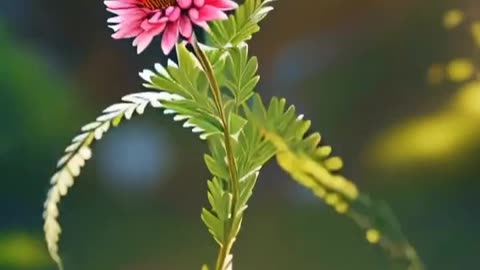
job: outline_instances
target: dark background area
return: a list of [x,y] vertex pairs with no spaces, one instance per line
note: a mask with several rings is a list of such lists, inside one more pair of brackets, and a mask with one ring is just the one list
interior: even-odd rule
[[[343,173],[374,197],[388,201],[398,216],[405,232],[431,270],[477,269],[480,246],[479,182],[480,166],[480,114],[465,114],[471,109],[457,102],[466,82],[451,82],[446,79],[434,85],[428,82],[428,69],[435,63],[441,66],[456,58],[468,58],[478,66],[478,53],[469,31],[469,24],[480,17],[480,4],[476,1],[407,0],[403,1],[359,0],[322,1],[301,0],[275,2],[276,10],[264,21],[262,30],[251,43],[251,53],[259,56],[262,80],[257,90],[265,97],[282,96],[313,120],[313,126],[345,161]],[[54,269],[43,243],[41,212],[50,177],[63,150],[82,125],[94,119],[104,107],[119,101],[123,95],[143,90],[138,72],[164,60],[158,39],[139,57],[129,41],[114,41],[106,23],[108,16],[102,1],[2,0],[0,6],[0,269]],[[94,149],[94,156],[61,206],[62,239],[60,245],[67,269],[116,269],[120,270],[181,269],[199,269],[202,263],[213,264],[217,248],[200,219],[201,206],[206,206],[206,181],[209,177],[201,156],[207,149],[194,135],[158,111],[150,110],[143,117],[135,119],[110,132]],[[335,213],[293,182],[272,162],[263,170],[235,249],[235,269],[336,269],[388,269],[388,261],[382,251],[366,242],[363,233],[347,219]],[[451,8],[461,8],[467,15],[466,21],[456,29],[447,32],[443,25],[444,14]],[[468,99],[472,108],[480,108],[480,95]]]

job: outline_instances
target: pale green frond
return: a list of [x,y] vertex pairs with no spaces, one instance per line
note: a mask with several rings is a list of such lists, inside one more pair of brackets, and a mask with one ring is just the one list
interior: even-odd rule
[[[383,202],[371,199],[368,195],[361,193],[355,183],[340,175],[339,171],[344,164],[340,158],[330,156],[332,151],[330,146],[321,145],[321,137],[319,133],[306,134],[310,126],[310,121],[303,120],[303,116],[296,116],[294,108],[285,109],[284,100],[273,98],[268,108],[262,107],[260,100],[254,103],[252,110],[248,115],[248,119],[256,122],[262,129],[263,136],[275,149],[277,161],[281,168],[300,184],[311,190],[314,194],[337,212],[348,216],[365,231],[366,239],[373,244],[377,244],[386,250],[394,259],[408,264],[408,269],[423,270],[423,265],[415,251],[404,235],[397,220],[388,206]],[[282,115],[286,121],[286,126],[279,123],[276,119]]]
[[120,123],[122,119],[131,119],[134,114],[143,114],[147,106],[158,108],[164,107],[162,103],[166,101],[182,100],[182,97],[174,94],[155,92],[146,92],[128,95],[122,98],[122,102],[111,106],[104,110],[102,115],[93,122],[86,125],[81,129],[81,133],[73,139],[71,144],[66,148],[64,156],[59,160],[57,166],[58,170],[51,179],[51,187],[47,194],[47,198],[44,204],[44,213],[43,211],[45,237],[50,254],[53,259],[58,265],[61,270],[63,268],[61,259],[58,253],[58,244],[61,231],[61,227],[58,221],[59,213],[58,206],[62,197],[66,196],[69,190],[74,184],[75,178],[79,176],[82,168],[92,155],[90,146],[95,140],[100,140],[103,136],[112,126],[116,126]]

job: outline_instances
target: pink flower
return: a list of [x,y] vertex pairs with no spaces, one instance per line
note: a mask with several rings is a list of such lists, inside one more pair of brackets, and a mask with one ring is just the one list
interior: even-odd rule
[[161,45],[163,51],[166,55],[173,49],[179,37],[188,40],[192,39],[193,33],[193,26],[196,25],[204,28],[208,28],[207,22],[215,20],[223,20],[228,18],[224,11],[233,10],[239,6],[233,1],[229,0],[104,0],[107,10],[117,15],[109,19],[110,27],[116,32],[111,36],[115,39],[135,38],[132,45],[137,47],[139,55],[150,44],[154,37],[163,33]]

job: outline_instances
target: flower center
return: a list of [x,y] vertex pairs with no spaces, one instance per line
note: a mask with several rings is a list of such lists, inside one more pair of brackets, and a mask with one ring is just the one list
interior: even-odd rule
[[142,5],[147,8],[154,10],[155,9],[165,9],[176,4],[176,0],[140,0],[141,4]]

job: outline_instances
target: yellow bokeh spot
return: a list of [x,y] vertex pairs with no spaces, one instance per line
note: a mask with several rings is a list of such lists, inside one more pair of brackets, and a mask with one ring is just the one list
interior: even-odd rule
[[471,29],[472,35],[475,41],[477,46],[480,47],[480,21],[476,21],[472,24]]
[[384,166],[389,165],[397,166],[402,165],[417,165],[421,162],[439,162],[452,160],[469,150],[472,143],[478,142],[478,138],[480,131],[478,124],[478,119],[467,117],[455,109],[449,108],[448,110],[430,116],[415,118],[389,131],[377,140],[376,144],[372,149],[372,153],[376,164]]
[[457,110],[465,113],[471,116],[480,118],[480,81],[475,81],[465,85],[462,89],[460,89],[459,93],[455,101],[455,105]]
[[374,229],[369,229],[366,234],[366,238],[368,242],[372,244],[376,244],[380,242],[381,236],[379,231]]
[[452,29],[456,27],[462,23],[464,19],[465,15],[464,15],[463,11],[462,11],[458,9],[454,9],[447,11],[447,12],[444,16],[444,27],[447,29]]
[[467,59],[460,59],[460,58],[452,61],[448,64],[447,69],[447,73],[451,81],[460,82],[470,79],[473,75],[475,71],[475,69],[474,65],[471,60]]
[[41,240],[24,233],[12,233],[0,236],[0,266],[6,266],[14,268],[25,268],[42,267],[50,264],[50,261],[43,244]]

